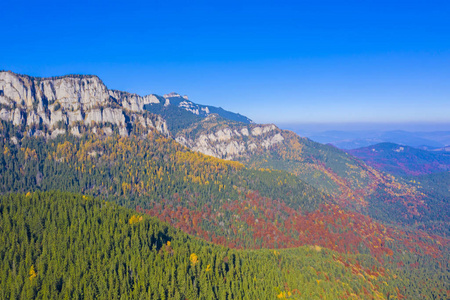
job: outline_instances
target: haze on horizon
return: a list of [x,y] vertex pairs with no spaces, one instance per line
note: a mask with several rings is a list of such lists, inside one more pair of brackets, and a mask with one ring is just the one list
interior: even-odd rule
[[4,5],[3,21],[7,28],[2,39],[4,46],[0,50],[0,69],[41,77],[69,74],[94,74],[99,76],[109,88],[128,91],[143,95],[151,93],[164,94],[174,91],[188,96],[196,103],[218,106],[247,116],[259,123],[321,125],[327,127],[366,124],[393,129],[411,128],[445,130],[450,122],[450,4],[445,1],[350,1],[337,4],[333,1],[232,1],[220,2],[198,1],[95,1],[61,2],[7,1]]

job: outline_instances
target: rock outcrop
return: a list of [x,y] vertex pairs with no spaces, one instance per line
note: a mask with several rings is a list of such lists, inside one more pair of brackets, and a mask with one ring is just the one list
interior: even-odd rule
[[169,135],[165,121],[159,116],[153,115],[144,110],[144,105],[152,103],[160,103],[161,97],[154,95],[142,97],[138,95],[114,90],[109,90],[97,76],[81,75],[72,75],[48,78],[39,78],[21,75],[3,70],[0,74],[0,119],[11,122],[14,126],[21,126],[31,135],[43,135],[50,138],[54,137],[67,131],[75,135],[80,135],[80,129],[103,127],[102,133],[111,133],[116,130],[123,135],[128,135],[131,128],[136,125],[141,127],[143,133],[155,129],[166,135]]
[[[199,123],[194,125],[192,128],[179,133],[175,138],[177,142],[195,151],[208,155],[229,160],[244,157],[248,157],[260,149],[268,149],[274,145],[284,141],[281,130],[272,124],[266,125],[260,125],[236,123],[226,123],[228,122],[214,124],[215,120],[215,114],[211,116]],[[190,134],[195,131],[194,135]]]

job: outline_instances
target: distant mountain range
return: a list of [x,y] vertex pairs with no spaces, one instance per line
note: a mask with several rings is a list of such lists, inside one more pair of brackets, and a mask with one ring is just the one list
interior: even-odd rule
[[439,152],[423,150],[407,146],[390,143],[381,143],[372,146],[355,149],[347,150],[347,152],[360,159],[369,165],[379,170],[400,176],[416,176],[448,171],[450,170],[450,153],[446,152]]
[[314,141],[326,144],[331,144],[341,149],[354,149],[373,145],[386,142],[400,144],[426,150],[445,150],[445,147],[450,145],[450,131],[417,132],[411,132],[399,130],[394,131],[327,131],[316,133],[307,134],[306,136]]

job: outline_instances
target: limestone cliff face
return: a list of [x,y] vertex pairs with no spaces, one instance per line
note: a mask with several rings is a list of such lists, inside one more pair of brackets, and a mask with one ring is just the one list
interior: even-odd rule
[[73,75],[49,78],[36,78],[3,71],[0,75],[0,119],[11,122],[14,126],[24,126],[29,135],[44,135],[48,137],[54,137],[67,131],[76,135],[84,128],[95,128],[100,127],[104,128],[103,132],[112,133],[116,127],[121,135],[127,135],[134,124],[143,127],[142,132],[155,128],[162,133],[168,135],[167,125],[161,117],[149,114],[142,108],[146,104],[160,102],[156,95],[149,95],[144,97],[124,92],[109,90],[97,76],[83,76]]
[[39,78],[2,71],[0,75],[0,119],[11,123],[29,136],[43,136],[47,138],[54,138],[59,135],[67,133],[78,136],[87,131],[103,135],[110,135],[115,132],[127,136],[132,128],[140,130],[134,131],[144,135],[154,129],[166,135],[170,135],[166,121],[159,115],[153,114],[145,109],[149,104],[165,106],[173,105],[200,116],[203,120],[177,134],[176,141],[195,151],[220,158],[231,159],[247,157],[260,149],[267,149],[284,140],[281,130],[274,125],[255,125],[246,117],[214,107],[196,104],[189,101],[188,97],[173,93],[162,96],[152,95],[143,96],[116,90],[109,90],[97,76],[83,75],[72,75],[48,78]]
[[264,125],[248,124],[234,122],[215,120],[219,119],[216,115],[212,115],[197,124],[194,124],[192,127],[177,134],[176,141],[185,146],[193,150],[208,155],[229,160],[249,156],[261,149],[268,149],[274,145],[284,141],[283,132],[273,124]]

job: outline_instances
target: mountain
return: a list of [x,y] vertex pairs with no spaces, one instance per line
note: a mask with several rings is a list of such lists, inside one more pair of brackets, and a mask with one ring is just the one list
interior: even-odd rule
[[424,149],[432,149],[441,148],[450,145],[450,131],[412,132],[398,130],[396,131],[331,131],[308,133],[307,136],[314,141],[327,144],[331,144],[341,149],[353,149],[370,146],[375,144],[387,142],[399,144]]
[[[114,90],[109,90],[97,76],[89,75],[71,75],[47,78],[42,78],[16,74],[9,71],[1,71],[0,76],[0,119],[22,127],[21,131],[29,136],[36,136],[55,137],[66,132],[78,136],[87,130],[100,131],[101,134],[111,135],[115,130],[122,135],[128,135],[132,127],[141,127],[140,134],[146,134],[154,128],[167,135],[171,132],[176,132],[176,128],[181,126],[173,124],[177,121],[184,127],[180,119],[187,124],[197,121],[214,113],[233,120],[249,123],[252,121],[241,115],[229,112],[215,107],[196,104],[177,94],[173,93],[161,96],[151,94],[143,97],[132,93]],[[158,113],[152,115],[148,111]]]
[[[107,89],[98,77],[86,75],[76,75],[48,78],[36,78],[2,71],[0,78],[1,102],[2,108],[0,114],[4,122],[2,135],[20,147],[19,140],[26,136],[52,138],[68,133],[78,137],[93,134],[98,137],[119,134],[123,136],[134,135],[145,139],[156,130],[164,135],[172,137],[179,143],[193,150],[222,159],[233,159],[243,162],[247,167],[287,171],[295,175],[303,182],[307,183],[343,206],[385,222],[390,222],[415,225],[428,230],[430,222],[438,222],[441,234],[447,231],[449,225],[441,213],[448,211],[446,204],[436,200],[420,190],[420,185],[376,170],[338,149],[317,143],[288,131],[282,130],[273,125],[261,125],[227,119],[209,111],[208,106],[196,106],[185,98],[173,93],[162,97],[153,95],[143,97],[133,94]],[[149,106],[157,108],[169,108],[166,112],[171,125],[160,115],[150,113],[146,110]],[[183,119],[178,118],[168,112],[184,111]],[[171,132],[169,128],[177,127]],[[195,118],[187,118],[186,114]]]
[[392,143],[382,143],[367,147],[346,151],[350,154],[357,157],[365,162],[373,168],[399,176],[415,176],[448,171],[450,170],[450,154],[445,152],[428,151],[424,150],[416,149],[412,147],[400,145]]
[[[79,137],[92,134],[98,137],[119,134],[123,136],[134,135],[145,139],[156,130],[175,139],[179,143],[193,150],[219,158],[237,160],[252,168],[283,170],[294,174],[303,182],[307,183],[343,206],[385,222],[401,223],[408,225],[417,224],[420,228],[429,229],[432,221],[434,229],[437,221],[440,234],[448,231],[448,223],[442,215],[448,205],[431,197],[420,190],[420,185],[378,171],[340,150],[330,146],[326,146],[298,136],[292,132],[279,129],[274,125],[262,125],[231,120],[209,112],[208,106],[196,106],[177,94],[169,94],[162,97],[154,95],[142,97],[134,94],[113,90],[108,90],[98,77],[87,75],[76,75],[48,78],[36,78],[2,71],[0,78],[1,102],[2,107],[0,114],[5,123],[1,134],[20,146],[19,141],[26,136],[53,138],[66,133]],[[167,120],[160,115],[151,113],[145,109],[149,107],[165,110]],[[172,112],[183,112],[181,118]]]
[[444,233],[449,227],[448,221],[443,213],[449,211],[448,204],[423,193],[419,184],[381,172],[339,149],[329,145],[323,145],[301,137],[290,131],[280,129],[273,125],[244,124],[227,120],[217,117],[209,117],[179,132],[175,138],[179,143],[197,151],[220,158],[237,160],[252,168],[272,169],[288,171],[332,198],[343,207],[348,207],[382,221],[406,224],[417,224],[423,228],[428,228],[437,221],[442,226],[439,232]]
[[161,115],[167,122],[170,132],[175,135],[177,133],[181,130],[186,128],[193,124],[198,122],[207,117],[213,114],[217,115],[229,120],[246,123],[253,123],[250,119],[244,116],[224,110],[224,109],[211,106],[196,104],[188,100],[188,96],[182,96],[176,93],[171,93],[157,98],[161,101],[158,103],[152,103],[144,105],[144,109],[145,109],[155,114]]

